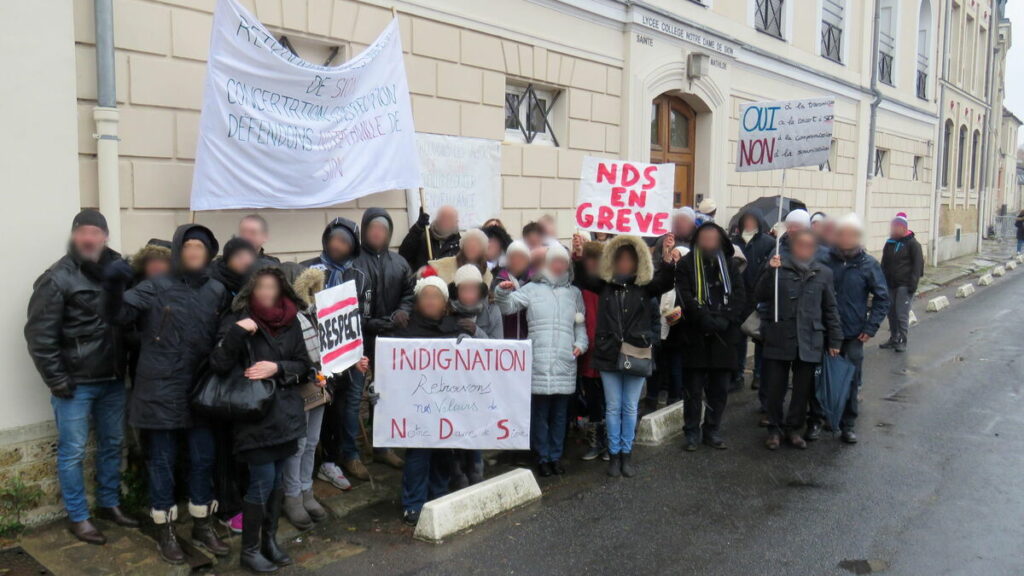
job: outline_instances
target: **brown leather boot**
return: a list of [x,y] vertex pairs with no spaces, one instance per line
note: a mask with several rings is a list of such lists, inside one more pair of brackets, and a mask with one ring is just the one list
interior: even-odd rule
[[214,528],[212,515],[216,508],[216,500],[209,504],[200,506],[189,503],[189,513],[193,520],[191,535],[192,542],[197,546],[204,548],[216,556],[221,557],[227,556],[230,552],[229,546],[221,540]]
[[185,555],[181,548],[176,535],[173,522],[177,515],[176,506],[166,511],[152,510],[151,514],[156,530],[156,541],[159,554],[164,561],[174,565],[184,564],[185,560]]
[[342,467],[346,475],[353,478],[364,481],[368,481],[370,477],[367,469],[361,461],[362,460],[354,459],[343,462]]
[[119,526],[131,528],[138,528],[140,525],[139,521],[126,515],[118,505],[114,507],[101,507],[97,509],[97,517],[101,519],[113,522]]
[[108,541],[102,533],[91,521],[90,518],[82,521],[69,523],[69,531],[79,540],[86,543],[96,545],[103,545]]
[[397,455],[392,449],[386,449],[381,452],[374,455],[374,461],[377,462],[383,463],[397,470],[402,470],[404,466],[404,460]]

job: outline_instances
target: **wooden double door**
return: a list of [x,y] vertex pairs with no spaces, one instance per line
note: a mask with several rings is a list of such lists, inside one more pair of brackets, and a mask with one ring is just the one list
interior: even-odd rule
[[685,206],[693,206],[695,202],[694,183],[694,163],[696,143],[696,113],[686,102],[679,98],[665,94],[658,97],[652,102],[652,112],[650,144],[651,148],[650,157],[652,163],[675,163],[674,205],[678,207]]

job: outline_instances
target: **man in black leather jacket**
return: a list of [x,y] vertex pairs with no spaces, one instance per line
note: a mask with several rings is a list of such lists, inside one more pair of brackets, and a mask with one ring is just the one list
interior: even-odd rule
[[71,532],[80,540],[92,544],[105,544],[105,536],[91,523],[82,465],[89,436],[89,419],[94,419],[96,439],[96,470],[98,515],[126,526],[138,526],[137,522],[122,514],[120,507],[121,461],[125,410],[124,363],[119,330],[106,321],[103,311],[102,272],[104,267],[122,258],[106,246],[108,230],[105,218],[95,210],[84,210],[74,218],[68,252],[36,280],[28,307],[28,317],[24,332],[30,354],[43,380],[49,388],[58,432],[57,471]]

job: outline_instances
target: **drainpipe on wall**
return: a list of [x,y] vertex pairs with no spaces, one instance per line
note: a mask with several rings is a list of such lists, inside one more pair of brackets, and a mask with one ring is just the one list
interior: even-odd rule
[[119,115],[116,102],[116,85],[115,78],[112,0],[95,0],[95,26],[97,85],[97,105],[93,110],[93,115],[96,125],[98,188],[98,207],[108,220],[109,234],[109,245],[116,250],[121,250],[121,208],[119,186],[119,144],[118,129]]
[[870,83],[870,88],[873,98],[870,107],[868,144],[867,142],[868,160],[866,179],[865,206],[869,206],[872,191],[875,168],[875,151],[877,116],[877,110],[882,101],[882,94],[878,87],[878,64],[880,25],[880,0],[875,0],[873,9],[872,30],[872,41],[869,61],[872,67]]

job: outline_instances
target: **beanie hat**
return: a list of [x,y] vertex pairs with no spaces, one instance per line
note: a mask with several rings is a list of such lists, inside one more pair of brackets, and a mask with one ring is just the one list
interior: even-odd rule
[[436,275],[421,278],[417,281],[414,287],[414,296],[418,297],[423,290],[428,287],[433,287],[439,291],[447,302],[449,298],[448,286],[446,284],[443,279]]
[[73,220],[72,227],[72,231],[82,226],[93,226],[101,229],[104,233],[109,234],[108,224],[105,217],[98,211],[91,209],[84,209],[77,214]]
[[481,246],[486,250],[489,241],[485,233],[480,228],[472,228],[474,229],[469,229],[462,233],[459,244],[460,250],[464,248],[466,241],[471,238],[479,241]]
[[898,224],[904,227],[909,227],[909,218],[905,212],[899,212],[892,221],[893,224]]
[[472,264],[466,264],[457,269],[454,275],[453,282],[455,286],[459,286],[465,283],[470,283],[483,284],[483,277],[478,267]]
[[390,234],[391,228],[391,223],[389,219],[383,215],[372,218],[368,224],[369,225],[376,223],[383,224],[387,228]]
[[852,212],[841,216],[836,222],[836,229],[851,229],[859,232],[863,232],[863,223],[860,218],[856,213]]
[[216,255],[216,241],[210,232],[205,227],[199,226],[195,226],[186,231],[182,239],[182,244],[190,240],[196,240],[202,243],[206,248],[210,258]]
[[524,256],[528,259],[530,258],[530,253],[529,249],[525,243],[521,240],[515,240],[510,243],[506,251],[506,257],[510,256],[514,253],[518,253]]
[[351,230],[347,226],[339,225],[331,228],[329,236],[332,237],[341,237],[345,242],[354,247],[356,244],[355,238]]
[[699,203],[698,209],[701,213],[709,215],[713,213],[717,210],[717,203],[711,198],[706,198]]
[[239,252],[246,251],[256,256],[257,252],[254,246],[246,239],[239,237],[232,237],[225,245],[223,249],[223,259],[225,263],[230,262],[234,255]]
[[695,222],[696,220],[696,214],[692,207],[684,206],[675,211],[675,216],[684,216]]
[[785,218],[785,224],[797,224],[803,227],[809,227],[811,221],[810,216],[806,210],[798,209],[789,212]]
[[547,251],[545,257],[545,262],[549,264],[556,259],[560,259],[565,261],[571,263],[569,254],[565,247],[560,242],[547,247]]

